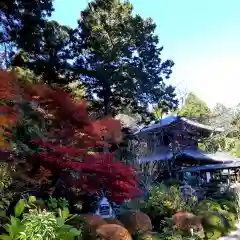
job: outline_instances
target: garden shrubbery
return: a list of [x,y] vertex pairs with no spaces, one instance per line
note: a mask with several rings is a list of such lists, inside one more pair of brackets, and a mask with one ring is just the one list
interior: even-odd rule
[[135,212],[138,206],[140,210],[148,215],[152,221],[154,227],[153,232],[158,232],[158,234],[153,234],[151,239],[165,239],[169,240],[194,239],[209,239],[213,240],[227,234],[234,229],[238,220],[238,204],[233,193],[228,191],[222,195],[227,197],[228,200],[222,199],[213,199],[198,201],[194,197],[186,202],[181,196],[180,191],[178,186],[174,186],[168,187],[162,184],[158,184],[152,187],[145,202],[141,201],[133,201],[125,206],[128,210],[131,205]]
[[51,240],[55,239],[62,240],[68,240],[81,239],[81,229],[78,229],[68,224],[68,221],[75,216],[69,213],[68,209],[58,209],[58,212],[54,212],[47,210],[41,210],[36,203],[36,198],[31,196],[27,199],[20,199],[14,208],[14,213],[8,216],[4,210],[0,211],[2,216],[1,221],[6,218],[6,222],[1,231],[0,239],[5,240],[14,240],[18,239],[23,240],[44,240],[46,239]]

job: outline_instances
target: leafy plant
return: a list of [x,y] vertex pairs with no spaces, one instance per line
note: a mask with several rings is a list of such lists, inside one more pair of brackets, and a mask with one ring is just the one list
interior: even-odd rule
[[[36,198],[31,196],[27,199],[20,199],[14,208],[15,216],[10,216],[9,223],[4,226],[6,234],[0,235],[1,240],[39,240],[50,240],[54,239],[61,240],[72,240],[76,237],[80,238],[81,232],[72,226],[65,223],[76,216],[70,214],[67,208],[58,211],[58,217],[55,213],[44,210],[43,211],[37,208],[37,204],[35,206]],[[28,209],[28,212],[24,213],[25,209]]]
[[211,200],[203,200],[199,202],[194,210],[195,213],[199,214],[210,211],[219,211],[223,209],[221,207],[220,204],[215,201]]
[[147,201],[147,207],[151,213],[151,214],[156,215],[168,216],[170,217],[175,213],[180,210],[184,210],[188,207],[186,203],[181,197],[180,191],[178,187],[174,186],[168,187],[163,184],[158,184],[160,185],[154,185],[151,190],[149,194],[149,197]]
[[[20,199],[16,205],[15,204],[14,212],[15,216],[10,216],[9,219],[9,223],[5,224],[4,228],[7,233],[7,234],[0,235],[0,239],[3,240],[13,240],[18,239],[18,237],[21,231],[24,229],[20,219],[18,218],[23,212],[27,205],[27,200],[25,199]],[[6,215],[5,217],[7,217]]]
[[55,230],[57,226],[57,222],[55,217],[53,213],[52,212],[48,212],[44,210],[41,212],[39,212],[35,209],[29,211],[29,213],[24,215],[22,222],[23,230],[20,234],[19,238],[23,240],[28,239],[38,240],[43,239],[52,239],[56,238],[56,234]]
[[57,218],[53,212],[49,212],[45,210],[39,212],[37,209],[29,210],[29,213],[24,214],[22,222],[24,229],[20,234],[19,239],[24,240],[31,240],[29,239],[38,240],[49,240],[54,239],[65,240],[73,240],[75,237],[80,236],[81,232],[76,229],[70,225],[64,224],[72,218],[67,209],[61,210]]
[[69,206],[69,205],[68,201],[64,198],[61,198],[63,197],[57,199],[52,197],[50,197],[46,202],[47,205],[49,209],[55,211],[59,208],[61,209],[68,208]]
[[22,231],[23,231],[24,227],[21,222],[21,220],[15,217],[11,216],[10,219],[10,223],[6,224],[4,227],[4,228],[7,233],[8,234],[4,234],[0,235],[0,239],[3,240],[14,240],[18,239],[18,237]]

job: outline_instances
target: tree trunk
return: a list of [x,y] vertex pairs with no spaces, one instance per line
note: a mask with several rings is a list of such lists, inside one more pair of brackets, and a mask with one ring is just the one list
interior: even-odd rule
[[110,111],[110,103],[111,89],[109,85],[105,85],[104,88],[103,92],[104,106],[104,114],[105,116],[109,115]]

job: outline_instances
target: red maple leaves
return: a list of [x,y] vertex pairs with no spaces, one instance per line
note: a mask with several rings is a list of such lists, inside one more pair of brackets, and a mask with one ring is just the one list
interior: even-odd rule
[[[63,171],[68,177],[68,182],[70,186],[74,186],[89,194],[105,191],[110,195],[112,201],[119,202],[136,197],[140,192],[137,186],[137,181],[134,169],[127,165],[121,162],[115,162],[114,154],[103,152],[104,148],[108,147],[111,143],[119,143],[121,139],[121,127],[120,122],[109,117],[101,120],[91,121],[87,113],[87,104],[83,102],[78,103],[74,102],[68,94],[59,90],[46,91],[43,95],[45,99],[48,99],[49,104],[42,107],[51,112],[54,116],[53,126],[46,139],[36,139],[32,141],[39,146],[42,151],[32,156],[42,163],[44,167],[53,171]],[[70,174],[75,172],[76,177],[69,178]],[[96,153],[96,148],[101,148],[102,151]],[[41,95],[39,99],[41,102]]]
[[[112,201],[119,202],[136,197],[140,192],[137,186],[137,181],[134,169],[131,167],[121,162],[116,162],[113,153],[103,152],[112,144],[118,144],[121,140],[121,127],[120,122],[109,117],[99,120],[91,120],[87,111],[87,103],[83,101],[75,103],[69,94],[58,88],[53,89],[45,84],[27,84],[23,85],[19,83],[13,73],[9,72],[0,71],[0,100],[9,101],[21,99],[35,102],[41,110],[43,117],[51,122],[48,127],[48,131],[45,135],[45,139],[32,139],[32,142],[42,150],[38,153],[33,154],[32,161],[38,162],[47,172],[44,176],[44,182],[50,174],[57,173],[66,176],[66,180],[70,186],[74,186],[81,189],[83,192],[91,194],[106,191],[110,196]],[[2,107],[0,110],[5,114],[9,112],[9,108]],[[13,119],[17,121],[18,117]]]

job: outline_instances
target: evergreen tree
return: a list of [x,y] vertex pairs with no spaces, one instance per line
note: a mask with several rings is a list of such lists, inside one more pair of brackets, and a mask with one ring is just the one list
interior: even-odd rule
[[179,115],[194,120],[205,123],[209,121],[209,116],[210,118],[211,111],[205,102],[198,98],[195,94],[191,93],[189,93],[183,106],[178,112]]
[[72,58],[70,49],[72,29],[69,27],[60,24],[55,21],[49,21],[45,23],[40,43],[41,43],[41,47],[35,51],[29,52],[29,58],[27,63],[27,67],[33,70],[37,75],[42,74],[45,82],[52,83],[68,83],[74,78],[71,72],[71,66],[69,62]]
[[0,4],[0,25],[1,29],[0,38],[0,44],[5,47],[13,44],[17,47],[26,51],[31,51],[32,49],[39,48],[40,40],[39,42],[39,37],[41,37],[41,29],[44,27],[45,19],[50,16],[53,9],[52,0],[39,1],[37,0],[2,0]]
[[90,86],[89,91],[90,96],[97,96],[98,100],[102,103],[104,114],[115,114],[123,112],[127,109],[134,113],[140,113],[144,121],[153,116],[147,111],[149,104],[156,104],[164,100],[167,101],[169,109],[176,107],[177,102],[175,98],[174,87],[165,85],[167,84],[163,81],[169,78],[172,71],[171,69],[174,64],[172,60],[162,61],[161,56],[162,47],[158,47],[159,39],[154,33],[156,26],[150,18],[145,20],[138,15],[134,16],[132,13],[133,6],[128,2],[123,3],[119,0],[95,0],[90,3],[87,9],[82,12],[78,27],[75,33],[75,41],[73,49],[76,55],[75,70],[80,74],[84,76],[84,82]]
[[68,61],[71,60],[71,52],[69,49],[71,43],[71,39],[72,29],[66,26],[61,25],[55,21],[45,21],[44,26],[42,29],[41,36],[39,36],[39,41],[40,47],[31,49],[27,52],[23,51],[18,52],[14,57],[12,62],[12,66],[16,66],[26,68],[32,70],[36,75],[41,76],[45,82],[50,83],[67,83],[73,79],[74,77],[71,71],[71,66]]

